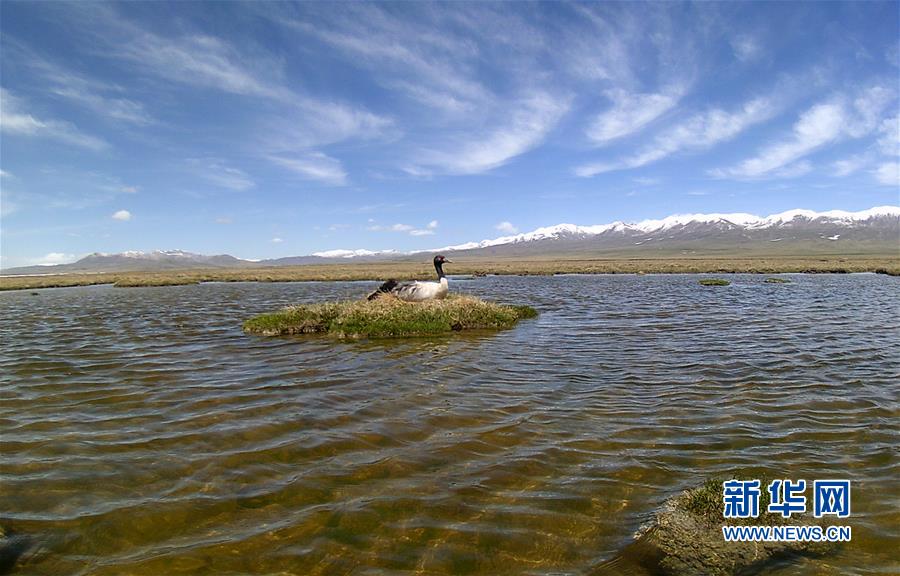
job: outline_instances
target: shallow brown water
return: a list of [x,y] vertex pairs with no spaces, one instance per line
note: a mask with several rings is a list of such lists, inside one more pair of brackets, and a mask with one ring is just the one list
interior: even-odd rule
[[900,383],[899,278],[873,275],[794,275],[790,285],[764,284],[762,276],[735,276],[730,287],[700,288],[696,276],[631,276],[490,277],[452,282],[453,289],[507,302],[532,304],[542,315],[503,333],[400,341],[340,342],[314,337],[264,339],[241,334],[242,319],[286,304],[363,295],[374,283],[219,284],[122,290],[106,286],[0,294],[0,520],[38,538],[43,546],[22,574],[589,574],[621,548],[664,500],[710,476],[735,470],[777,478],[851,478],[853,541],[828,558],[799,560],[764,571],[770,574],[883,574],[899,572],[900,500],[897,456]]

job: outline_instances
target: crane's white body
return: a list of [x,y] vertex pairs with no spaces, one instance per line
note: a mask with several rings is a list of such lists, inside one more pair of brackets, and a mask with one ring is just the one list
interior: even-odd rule
[[434,257],[434,265],[439,281],[416,281],[399,283],[394,280],[388,280],[366,298],[370,301],[384,294],[390,294],[401,300],[411,302],[420,302],[445,298],[449,292],[449,283],[442,269],[443,263],[450,261],[439,255]]
[[389,292],[403,301],[418,302],[436,299],[443,299],[449,294],[449,285],[446,277],[442,277],[438,282],[428,281],[418,281],[400,284]]

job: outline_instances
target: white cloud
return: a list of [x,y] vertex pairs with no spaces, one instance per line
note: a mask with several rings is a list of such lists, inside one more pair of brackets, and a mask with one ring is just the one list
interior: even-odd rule
[[111,14],[107,14],[121,30],[130,35],[130,41],[116,44],[118,50],[112,55],[127,60],[142,68],[169,79],[193,85],[212,88],[239,95],[254,95],[281,100],[291,100],[291,92],[277,84],[257,75],[254,71],[278,69],[270,62],[253,62],[243,58],[239,51],[220,39],[205,35],[187,35],[179,37],[163,37],[138,27]]
[[764,148],[759,155],[744,161],[737,166],[717,173],[718,175],[748,178],[763,176],[792,162],[808,154],[814,150],[838,139],[845,127],[846,117],[843,107],[835,102],[817,105],[803,113],[794,126],[792,136],[786,140]]
[[495,229],[501,232],[509,234],[514,234],[518,233],[518,228],[514,226],[511,222],[507,221],[503,221],[495,225]]
[[610,90],[606,95],[614,103],[610,109],[600,114],[591,122],[586,131],[587,136],[597,144],[602,145],[612,141],[640,131],[649,124],[676,106],[684,91],[679,88],[674,88],[662,93],[646,94],[632,94],[620,89]]
[[874,87],[862,92],[850,104],[840,98],[813,106],[802,114],[794,125],[790,136],[783,140],[764,147],[754,156],[731,168],[712,171],[713,175],[721,177],[752,178],[783,175],[785,170],[792,175],[789,165],[825,146],[847,138],[859,138],[870,133],[879,126],[882,112],[896,96],[893,91],[880,87]]
[[[397,223],[389,226],[373,224],[365,228],[370,231],[384,231],[406,233],[412,236],[421,236],[434,235],[438,225],[438,220],[433,220],[423,228],[418,228],[409,224]],[[374,222],[371,218],[368,222]]]
[[[107,97],[91,92],[89,87],[86,85],[80,89],[71,86],[63,87],[58,87],[51,89],[51,93],[69,99],[90,109],[99,115],[111,119],[126,122],[141,126],[151,124],[153,120],[144,109],[142,104],[128,99]],[[69,77],[66,81],[72,81]]]
[[187,160],[187,164],[191,172],[213,184],[225,188],[238,191],[243,191],[254,187],[255,183],[248,174],[241,170],[227,165],[224,160],[213,158],[193,158]]
[[881,164],[874,172],[876,179],[882,184],[896,187],[900,185],[900,162],[893,161]]
[[884,119],[879,127],[879,137],[877,141],[878,147],[882,154],[889,156],[900,156],[900,116],[895,116]]
[[39,119],[24,110],[24,102],[4,89],[0,89],[0,100],[2,104],[0,108],[0,130],[9,134],[46,138],[63,143],[96,151],[104,150],[110,146],[102,139],[81,132],[74,124],[64,121],[49,119]]
[[867,155],[861,154],[859,155],[854,155],[844,159],[833,162],[831,166],[832,168],[832,174],[837,177],[844,177],[857,172],[871,162],[871,158]]
[[874,86],[862,92],[854,99],[850,107],[848,122],[846,130],[850,137],[857,138],[864,136],[879,128],[882,123],[883,112],[897,97],[896,89],[879,86]]
[[[284,82],[284,58],[266,55],[257,46],[232,44],[220,38],[204,34],[160,35],[118,15],[115,7],[97,6],[83,13],[85,27],[94,30],[93,40],[110,48],[106,52],[110,57],[124,60],[148,73],[179,83],[244,96],[262,98],[284,106],[270,126],[284,130],[262,130],[266,153],[277,153],[306,149],[351,138],[365,138],[380,134],[394,124],[392,120],[371,113],[362,108],[343,104],[331,98],[324,99],[291,90]],[[287,135],[282,138],[278,133],[283,131]]]
[[601,173],[639,167],[662,159],[685,149],[703,149],[731,139],[748,128],[772,117],[778,109],[769,98],[757,98],[748,102],[740,109],[731,113],[716,109],[694,115],[657,135],[651,144],[641,149],[634,155],[617,161],[593,163],[580,166],[575,169],[575,174],[582,177],[590,177]]
[[129,194],[134,194],[139,192],[140,191],[140,187],[136,186],[121,186],[118,191]]
[[130,221],[132,218],[132,214],[127,210],[122,209],[112,214],[112,218],[119,221]]
[[232,224],[233,220],[229,217],[219,217],[215,219],[215,223],[223,225],[227,225]]
[[418,164],[408,169],[411,173],[428,173],[428,169],[447,174],[478,174],[494,169],[540,145],[570,106],[568,100],[556,98],[546,93],[537,94],[513,104],[508,116],[500,127],[489,130],[472,138],[457,143],[448,150],[430,152]]
[[31,260],[30,264],[34,265],[45,266],[71,263],[79,259],[75,254],[51,252],[41,257]]
[[394,93],[401,93],[420,103],[443,112],[454,113],[471,111],[491,98],[491,94],[477,79],[470,62],[478,56],[477,46],[470,38],[460,37],[448,32],[442,20],[444,10],[440,5],[434,6],[428,14],[433,22],[407,20],[399,13],[387,10],[379,6],[358,3],[348,4],[339,17],[320,19],[314,26],[304,19],[286,18],[284,14],[276,14],[274,19],[330,45],[337,53],[357,66],[366,67],[376,72],[375,77]]
[[87,108],[103,118],[138,125],[147,125],[154,122],[141,103],[118,96],[124,90],[119,86],[99,81],[80,74],[70,69],[65,69],[39,56],[23,46],[14,42],[6,48],[12,52],[12,58],[35,71],[50,85],[46,92]]
[[757,59],[761,52],[761,47],[756,39],[746,35],[737,35],[731,38],[731,46],[735,56],[738,60],[745,63]]
[[272,243],[276,243],[276,244],[284,242],[283,241],[283,239],[279,237],[273,237],[271,240]]
[[782,178],[794,178],[802,176],[809,173],[814,169],[812,165],[809,161],[803,160],[782,167],[775,171],[772,175]]
[[309,152],[301,155],[288,158],[273,155],[268,157],[271,161],[300,175],[306,179],[319,181],[330,185],[341,186],[347,184],[347,174],[339,160],[328,156],[320,152]]
[[9,178],[13,177],[12,174],[8,172],[1,169],[0,170],[0,178]]

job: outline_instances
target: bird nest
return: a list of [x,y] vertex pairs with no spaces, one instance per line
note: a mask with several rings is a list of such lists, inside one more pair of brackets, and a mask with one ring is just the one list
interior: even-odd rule
[[294,306],[252,318],[244,323],[243,328],[246,333],[268,336],[321,333],[340,338],[386,338],[434,335],[466,330],[495,330],[512,328],[520,319],[537,317],[537,312],[529,306],[515,306],[499,304],[464,295],[451,295],[444,299],[414,303],[401,301],[393,297],[384,297],[370,301],[343,301]]

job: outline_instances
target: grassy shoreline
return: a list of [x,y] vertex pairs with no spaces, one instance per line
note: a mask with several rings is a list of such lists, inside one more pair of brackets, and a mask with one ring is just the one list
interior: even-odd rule
[[[544,275],[567,274],[700,273],[718,274],[737,273],[775,274],[782,273],[839,273],[872,272],[900,276],[900,258],[842,256],[838,257],[792,257],[636,259],[570,259],[475,260],[455,262],[453,273],[461,275]],[[269,282],[382,280],[387,278],[406,279],[431,279],[434,273],[430,263],[408,262],[368,262],[364,263],[319,264],[265,268],[192,269],[144,272],[77,273],[43,276],[18,276],[0,277],[0,290],[13,290],[110,284],[122,287],[137,287],[183,285],[205,282]]]

